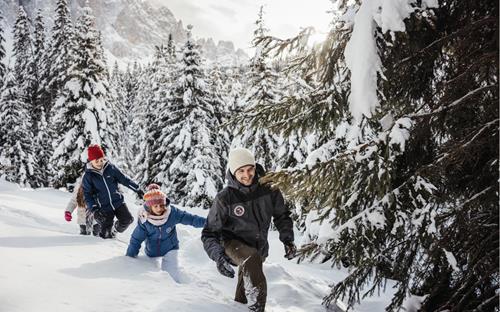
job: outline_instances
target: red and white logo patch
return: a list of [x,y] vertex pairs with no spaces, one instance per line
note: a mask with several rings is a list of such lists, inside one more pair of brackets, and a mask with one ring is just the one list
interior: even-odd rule
[[243,206],[236,206],[233,211],[235,215],[240,217],[241,216],[245,213],[245,210]]

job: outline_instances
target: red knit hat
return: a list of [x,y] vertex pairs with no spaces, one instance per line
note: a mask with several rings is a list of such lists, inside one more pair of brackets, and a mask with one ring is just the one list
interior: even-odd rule
[[98,159],[104,157],[104,152],[101,147],[97,144],[93,144],[88,147],[88,160],[90,161]]
[[150,208],[154,205],[167,205],[169,201],[167,198],[166,194],[164,193],[160,190],[160,186],[156,184],[150,184],[147,188],[148,191],[145,194],[143,198],[145,202],[145,205]]

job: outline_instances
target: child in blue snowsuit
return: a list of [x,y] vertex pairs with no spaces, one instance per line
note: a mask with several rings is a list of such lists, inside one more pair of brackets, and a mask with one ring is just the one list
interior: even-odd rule
[[183,281],[178,266],[178,255],[179,243],[175,226],[179,223],[186,225],[190,225],[197,228],[202,228],[205,224],[206,218],[194,215],[170,205],[166,195],[162,192],[157,184],[152,184],[148,187],[148,191],[144,196],[145,203],[144,208],[139,211],[138,223],[131,236],[126,255],[134,258],[138,255],[142,242],[146,240],[145,249],[146,255],[150,257],[161,257],[161,269],[168,272],[175,281],[179,283]]

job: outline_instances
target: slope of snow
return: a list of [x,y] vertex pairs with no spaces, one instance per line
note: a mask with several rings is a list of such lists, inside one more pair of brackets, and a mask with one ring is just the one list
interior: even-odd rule
[[[179,263],[187,278],[186,283],[176,284],[167,273],[160,270],[155,262],[143,254],[143,248],[137,259],[124,256],[129,238],[136,222],[125,233],[119,234],[116,240],[105,240],[95,237],[78,235],[75,213],[72,223],[64,221],[64,209],[70,197],[69,193],[52,189],[21,189],[17,185],[0,180],[0,303],[2,311],[191,311],[247,311],[246,306],[233,302],[236,280],[223,277],[217,271],[214,263],[205,254],[200,239],[200,229],[179,225],[177,229],[180,242]],[[264,268],[268,283],[268,311],[326,311],[320,303],[329,290],[328,284],[345,277],[346,273],[332,268],[327,264],[297,263],[283,259],[283,247],[278,238],[277,232],[270,232],[270,255],[265,263]],[[356,311],[382,311],[387,302],[387,298],[368,298]],[[136,215],[139,205],[134,194],[126,193],[126,199],[132,214]],[[192,208],[190,212],[206,216],[207,210]]]

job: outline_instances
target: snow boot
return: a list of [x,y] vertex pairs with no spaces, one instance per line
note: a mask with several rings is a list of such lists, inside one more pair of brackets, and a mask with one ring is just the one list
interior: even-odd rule
[[87,231],[87,226],[85,225],[80,225],[80,235],[88,235],[91,233]]
[[94,224],[92,230],[93,237],[94,236],[99,236],[100,229],[100,225],[98,224]]

